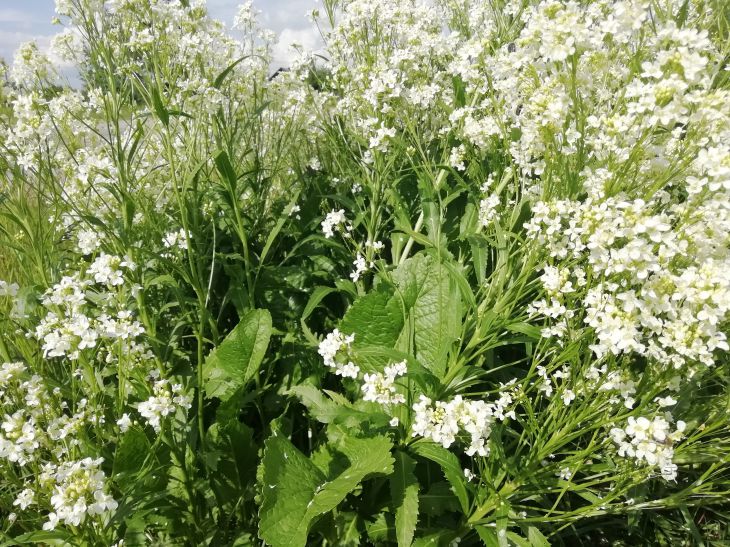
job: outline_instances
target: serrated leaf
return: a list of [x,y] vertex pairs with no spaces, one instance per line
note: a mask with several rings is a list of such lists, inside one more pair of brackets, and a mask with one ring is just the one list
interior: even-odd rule
[[461,329],[461,296],[459,288],[452,278],[448,269],[433,258],[423,253],[404,261],[393,274],[397,286],[408,314],[413,317],[415,350],[417,359],[428,369],[438,377],[442,379],[446,371],[447,354],[451,346],[459,337]]
[[423,442],[417,442],[411,445],[411,449],[418,455],[437,463],[441,468],[447,480],[450,484],[453,492],[458,500],[464,513],[467,514],[469,507],[469,498],[465,483],[465,479],[458,458],[451,452],[441,446],[431,442],[425,441]]
[[381,436],[364,439],[342,436],[331,446],[331,450],[341,453],[350,464],[333,477],[329,477],[281,435],[276,434],[267,440],[262,465],[262,498],[259,533],[261,538],[274,547],[304,546],[311,526],[314,520],[333,509],[368,476],[374,474],[389,474],[393,472],[392,444],[390,440]]
[[435,532],[431,532],[424,536],[416,539],[413,543],[413,547],[438,547],[452,545],[454,540],[458,538],[458,533],[452,530],[443,529]]
[[496,530],[493,528],[482,526],[476,526],[475,529],[477,532],[485,547],[502,547],[498,539]]
[[313,418],[322,423],[331,423],[337,416],[340,412],[341,407],[334,401],[324,396],[322,392],[313,386],[307,385],[299,385],[291,388],[289,392],[297,397],[307,409]]
[[132,473],[138,471],[142,466],[149,453],[150,445],[149,441],[143,430],[135,426],[131,426],[122,436],[116,450],[113,465],[113,475],[118,475],[121,473]]
[[348,309],[340,323],[340,331],[349,334],[355,333],[354,347],[373,346],[381,346],[391,348],[395,345],[403,326],[403,317],[397,302],[392,297],[392,292],[385,289],[379,289],[357,299]]
[[228,399],[255,376],[267,350],[272,330],[271,315],[267,310],[257,309],[249,312],[241,319],[239,323],[216,349],[209,355],[204,364],[203,372],[205,395],[209,398],[216,397],[224,401]]
[[409,547],[412,543],[418,519],[419,505],[419,483],[414,473],[415,461],[404,452],[396,451],[394,471],[390,479],[390,487],[392,502],[395,512],[395,525],[397,542],[399,547]]
[[383,544],[381,543],[396,541],[393,533],[394,529],[393,521],[393,517],[391,513],[385,513],[381,512],[376,516],[375,520],[367,524],[366,527],[368,538],[376,545]]

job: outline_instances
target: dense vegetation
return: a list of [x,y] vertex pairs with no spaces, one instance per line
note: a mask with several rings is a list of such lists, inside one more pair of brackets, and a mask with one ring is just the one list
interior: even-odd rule
[[0,537],[2,545],[489,545],[723,545],[730,540],[730,375],[727,338],[730,314],[730,7],[722,0],[328,0],[312,15],[326,41],[325,55],[301,52],[290,68],[271,77],[272,34],[260,28],[250,3],[241,7],[230,35],[197,0],[55,0],[62,31],[51,47],[78,67],[81,85],[69,85],[35,45],[23,45],[3,77],[0,106]]

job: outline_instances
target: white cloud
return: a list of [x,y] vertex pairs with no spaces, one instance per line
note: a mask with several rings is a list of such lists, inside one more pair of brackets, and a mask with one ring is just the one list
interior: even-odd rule
[[298,55],[297,51],[291,46],[294,44],[300,46],[306,51],[312,51],[322,48],[322,43],[321,38],[317,30],[313,28],[297,29],[285,28],[280,32],[278,41],[273,48],[273,63],[274,67],[283,66],[289,66]]
[[0,8],[0,22],[3,24],[20,24],[23,26],[29,26],[33,21],[33,14],[29,12],[10,8]]

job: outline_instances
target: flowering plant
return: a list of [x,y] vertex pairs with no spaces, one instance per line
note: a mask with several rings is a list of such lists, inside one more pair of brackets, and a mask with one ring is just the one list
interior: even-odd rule
[[326,45],[322,55],[300,50],[288,69],[269,76],[275,37],[260,27],[251,1],[241,6],[231,31],[208,16],[203,0],[56,0],[57,20],[67,28],[53,42],[54,54],[77,64],[80,85],[70,85],[34,43],[21,47],[0,88],[0,504],[2,544],[142,545],[446,545],[678,544],[728,541],[726,506],[730,489],[728,367],[730,311],[730,14],[721,0],[326,0],[312,15]]

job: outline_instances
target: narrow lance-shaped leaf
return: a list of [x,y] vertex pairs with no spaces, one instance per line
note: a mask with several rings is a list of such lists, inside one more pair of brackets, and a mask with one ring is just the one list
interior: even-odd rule
[[463,472],[458,459],[453,453],[439,445],[426,441],[414,443],[411,448],[415,453],[438,464],[442,469],[447,480],[450,484],[453,492],[458,499],[464,514],[468,513],[469,507],[469,498],[465,483]]
[[418,519],[419,505],[419,483],[414,473],[415,461],[404,452],[398,451],[395,455],[394,472],[390,479],[390,487],[393,507],[395,508],[395,520],[396,536],[399,547],[409,547],[412,543]]

